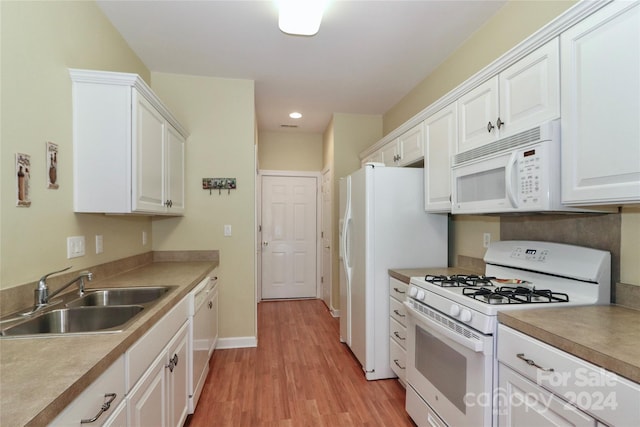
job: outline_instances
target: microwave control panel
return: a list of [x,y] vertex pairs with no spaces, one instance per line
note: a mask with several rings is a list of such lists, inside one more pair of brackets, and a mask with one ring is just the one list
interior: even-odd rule
[[520,196],[520,201],[524,206],[531,205],[537,205],[540,200],[542,158],[540,151],[540,147],[532,148],[531,149],[519,152],[517,164],[518,170],[518,192]]

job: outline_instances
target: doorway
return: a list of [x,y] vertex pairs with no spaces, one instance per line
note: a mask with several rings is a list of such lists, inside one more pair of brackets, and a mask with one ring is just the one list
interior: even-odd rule
[[261,266],[261,299],[293,299],[318,297],[319,233],[319,189],[320,175],[316,173],[272,172],[261,172],[260,187],[260,202],[259,247]]

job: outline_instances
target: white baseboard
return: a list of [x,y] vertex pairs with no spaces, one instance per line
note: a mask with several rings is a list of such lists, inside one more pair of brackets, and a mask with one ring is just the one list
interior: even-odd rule
[[340,310],[338,309],[333,308],[329,311],[331,311],[331,315],[335,318],[339,318],[340,316]]
[[257,347],[257,337],[240,337],[220,338],[217,340],[216,349],[223,349],[242,348]]

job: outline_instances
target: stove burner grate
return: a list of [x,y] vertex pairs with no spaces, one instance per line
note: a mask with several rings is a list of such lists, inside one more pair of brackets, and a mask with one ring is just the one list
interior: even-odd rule
[[566,293],[554,292],[550,290],[543,290],[531,289],[524,287],[514,287],[504,286],[498,288],[474,287],[470,287],[463,289],[463,295],[490,304],[513,304],[544,303],[569,302],[569,297]]
[[449,276],[441,275],[425,275],[425,281],[427,282],[442,287],[463,287],[486,286],[493,286],[492,280],[496,277],[481,276],[477,275],[453,275]]

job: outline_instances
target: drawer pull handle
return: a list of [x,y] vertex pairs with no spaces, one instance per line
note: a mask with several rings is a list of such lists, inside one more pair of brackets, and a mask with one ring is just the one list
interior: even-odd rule
[[394,291],[400,294],[405,294],[406,292],[399,289],[400,288],[394,287],[394,289],[393,287]]
[[178,362],[178,358],[177,354],[173,354],[175,355],[170,359],[169,360],[169,364],[165,365],[165,367],[170,369],[170,372],[173,372],[174,368],[177,366]]
[[394,359],[393,361],[398,367],[399,368],[404,370],[406,368],[404,367],[399,364],[399,360],[398,359]]
[[397,309],[394,309],[394,313],[400,317],[406,317],[406,315],[405,314],[401,314]]
[[93,418],[89,419],[81,419],[80,423],[82,424],[95,422],[103,413],[110,409],[111,404],[115,399],[117,395],[116,393],[108,393],[103,396],[107,399],[102,405],[100,410]]
[[555,370],[552,368],[544,368],[538,365],[531,359],[526,358],[524,354],[525,353],[520,353],[516,355],[518,356],[517,357],[527,363],[528,365],[533,366],[543,371],[548,372],[552,372]]
[[407,338],[402,337],[397,331],[393,331],[395,332],[393,333],[397,338],[401,340],[405,340]]

